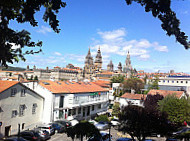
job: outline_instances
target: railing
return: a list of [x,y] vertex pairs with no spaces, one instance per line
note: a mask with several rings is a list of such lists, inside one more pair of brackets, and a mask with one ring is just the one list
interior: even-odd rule
[[92,99],[88,99],[84,100],[86,99],[78,100],[73,100],[73,103],[71,104],[75,104],[73,105],[78,104],[91,103],[95,103],[105,101],[109,100],[107,99],[109,98],[101,97],[103,98]]

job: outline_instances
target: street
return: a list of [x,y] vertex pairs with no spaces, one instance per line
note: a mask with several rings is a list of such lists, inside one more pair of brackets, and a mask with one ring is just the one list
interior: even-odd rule
[[[71,141],[73,140],[69,137],[67,137],[67,134],[63,133],[59,134],[61,133],[57,133],[54,135],[50,137],[52,138],[48,141]],[[113,128],[111,128],[112,141],[116,141],[118,138],[122,137],[126,137],[126,135],[123,135]],[[155,137],[150,137],[147,139],[154,139],[156,141],[165,141],[166,139],[162,137],[159,138]],[[84,137],[83,141],[87,141],[88,140]],[[80,139],[75,139],[75,141],[80,141]],[[106,130],[107,132],[109,131],[107,130]]]

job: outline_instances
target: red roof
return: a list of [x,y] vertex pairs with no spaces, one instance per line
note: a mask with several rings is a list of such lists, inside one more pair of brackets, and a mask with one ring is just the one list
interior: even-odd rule
[[20,82],[16,81],[6,81],[0,80],[0,93],[9,88],[13,86],[18,83]]
[[79,93],[96,92],[104,92],[109,91],[105,89],[95,84],[94,84],[91,82],[85,83],[87,82],[73,82],[53,81],[47,80],[43,80],[39,82],[39,84],[47,89],[53,93]]
[[120,97],[122,98],[133,99],[140,100],[144,98],[145,100],[146,96],[147,95],[141,94],[137,94],[125,93],[125,94]]
[[172,95],[172,94],[176,95],[177,98],[179,98],[183,95],[184,91],[176,91],[162,90],[151,90],[147,93],[153,95],[159,94],[164,96],[164,97],[168,95]]

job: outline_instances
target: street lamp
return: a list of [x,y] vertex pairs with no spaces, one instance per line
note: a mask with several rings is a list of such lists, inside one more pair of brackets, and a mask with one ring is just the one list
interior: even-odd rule
[[111,122],[108,122],[109,130],[109,141],[111,141],[111,133],[110,135],[111,129],[111,124],[112,126]]

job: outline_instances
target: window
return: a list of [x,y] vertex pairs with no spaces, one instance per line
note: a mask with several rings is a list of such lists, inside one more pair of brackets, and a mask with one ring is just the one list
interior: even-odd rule
[[188,82],[189,81],[186,81],[186,85]]
[[163,80],[163,83],[165,83],[165,80]]
[[27,96],[24,94],[26,93],[26,89],[22,89],[21,92],[21,97]]
[[177,81],[176,81],[177,83],[179,82]]
[[94,105],[92,105],[92,111],[94,111]]
[[25,105],[20,105],[19,112],[19,116],[24,116]]
[[12,118],[16,117],[17,115],[17,110],[13,110],[12,113]]
[[101,104],[99,104],[98,107],[98,109],[101,109]]
[[78,108],[78,114],[81,114],[81,108],[82,107]]
[[22,131],[24,128],[25,123],[22,123]]
[[174,83],[174,81],[171,82]]
[[36,110],[37,104],[35,102],[32,107],[32,114],[36,114]]
[[68,114],[68,116],[71,116],[71,109],[69,109]]
[[169,84],[169,79],[168,82]]
[[76,115],[76,109],[73,109],[72,111],[72,115]]
[[61,96],[60,99],[59,108],[63,108],[64,104],[64,96]]
[[180,82],[183,83],[183,81]]
[[12,97],[15,96],[16,92],[17,94],[17,89],[16,88],[12,88],[11,91],[11,95]]

